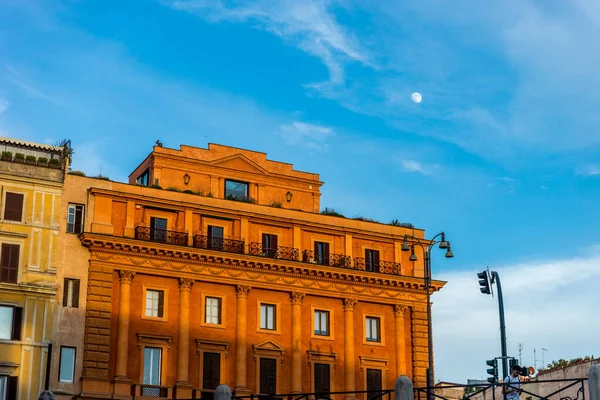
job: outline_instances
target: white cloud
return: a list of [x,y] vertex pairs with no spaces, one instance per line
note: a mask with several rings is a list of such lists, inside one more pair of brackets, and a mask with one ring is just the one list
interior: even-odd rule
[[576,170],[576,175],[585,176],[595,176],[600,175],[600,165],[592,164],[590,164],[585,166],[577,171]]
[[247,22],[256,23],[255,27],[264,29],[294,44],[306,52],[321,59],[328,69],[331,81],[339,85],[345,81],[344,67],[345,62],[353,61],[368,64],[369,58],[365,49],[361,47],[351,33],[336,21],[335,16],[328,9],[328,2],[319,0],[305,0],[301,1],[289,0],[229,1],[216,0],[188,1],[180,1],[166,2],[175,8],[194,13],[211,22],[229,21],[236,22]]
[[295,121],[290,124],[280,125],[279,132],[289,146],[300,146],[308,148],[315,151],[327,151],[329,146],[325,141],[335,135],[333,129],[327,127],[301,122]]
[[439,165],[435,164],[426,164],[413,160],[399,160],[405,172],[416,172],[425,175],[429,176],[434,174],[439,167]]
[[5,113],[9,106],[9,103],[7,99],[1,96],[0,97],[0,115]]
[[[600,300],[600,293],[597,289],[597,283],[600,278],[600,251],[595,246],[585,254],[575,258],[553,261],[540,261],[489,268],[500,273],[502,284],[506,317],[508,356],[518,357],[518,343],[524,344],[523,365],[533,366],[533,350],[548,349],[545,361],[591,355],[596,349],[595,342],[600,332],[600,321],[592,316],[596,314],[596,306]],[[448,281],[446,287],[433,297],[433,312],[436,367],[436,380],[464,382],[469,378],[486,378],[485,360],[500,355],[498,310],[497,299],[480,293],[476,273],[484,269],[483,265],[480,270],[440,273],[436,278]]]

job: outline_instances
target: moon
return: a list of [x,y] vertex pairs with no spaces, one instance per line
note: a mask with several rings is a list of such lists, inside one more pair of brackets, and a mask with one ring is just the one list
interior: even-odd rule
[[415,103],[420,103],[422,100],[422,95],[420,93],[416,92],[411,95],[412,102],[413,101]]

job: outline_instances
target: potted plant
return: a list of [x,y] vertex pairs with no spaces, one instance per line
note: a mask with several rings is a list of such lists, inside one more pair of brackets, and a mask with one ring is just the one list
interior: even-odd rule
[[60,169],[60,163],[58,159],[50,159],[48,164],[49,164],[50,167],[58,169],[59,167]]
[[34,165],[38,162],[37,161],[36,157],[31,155],[27,155],[25,159],[26,164],[30,164]]
[[22,153],[16,153],[14,159],[15,162],[24,163],[25,159],[25,155]]
[[48,160],[46,157],[38,157],[37,161],[38,163],[38,165],[42,165],[47,166]]
[[12,161],[12,152],[8,151],[2,151],[1,158],[4,161]]

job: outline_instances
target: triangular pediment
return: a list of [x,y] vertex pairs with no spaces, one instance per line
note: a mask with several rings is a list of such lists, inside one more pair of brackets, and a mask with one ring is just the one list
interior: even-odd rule
[[268,171],[259,165],[243,155],[239,154],[229,156],[216,160],[211,163],[213,166],[251,173],[266,175],[268,174]]
[[253,345],[254,350],[264,350],[279,351],[283,352],[284,348],[276,343],[269,340]]

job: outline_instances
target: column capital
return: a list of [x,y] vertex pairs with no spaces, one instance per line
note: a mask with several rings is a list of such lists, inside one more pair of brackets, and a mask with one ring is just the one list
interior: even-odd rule
[[119,275],[121,284],[131,284],[135,274],[135,272],[127,270],[120,270],[118,271]]
[[356,305],[358,301],[356,299],[350,298],[344,298],[343,301],[343,305],[344,311],[354,311]]
[[251,286],[245,285],[237,285],[236,288],[236,295],[239,299],[241,297],[245,298],[247,297],[250,290],[251,290]]
[[399,304],[395,304],[394,307],[394,315],[397,317],[403,317],[405,314],[407,310],[408,312],[409,307],[405,305]]
[[302,304],[303,299],[306,294],[305,292],[299,292],[295,291],[290,293],[290,298],[292,305],[297,304]]
[[194,280],[189,278],[179,278],[179,287],[180,291],[190,291],[192,286],[194,282]]

